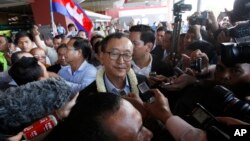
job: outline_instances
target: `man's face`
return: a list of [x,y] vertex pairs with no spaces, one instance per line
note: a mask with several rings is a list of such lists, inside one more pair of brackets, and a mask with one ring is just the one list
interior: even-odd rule
[[86,33],[84,31],[80,31],[79,33],[78,31],[78,37],[80,37],[84,39],[87,39]]
[[111,131],[117,138],[117,141],[150,141],[153,136],[151,131],[150,131],[145,127],[143,125],[141,114],[127,101],[122,99],[120,109],[116,112],[110,116],[104,119],[103,123],[105,127]]
[[69,64],[67,63],[65,58],[67,57],[65,57],[67,52],[67,48],[60,48],[58,51],[58,61],[60,65],[65,66]]
[[166,32],[164,35],[163,39],[162,40],[162,48],[168,50],[169,51],[171,47],[171,34]]
[[186,33],[185,37],[184,38],[184,48],[186,48],[188,46],[192,43],[193,43],[193,42],[195,39],[195,34],[193,33]]
[[40,49],[36,48],[34,52],[32,49],[32,55],[40,62],[44,64],[46,64],[46,55],[44,50],[42,49]]
[[164,34],[165,36],[165,31],[158,31],[156,35],[156,44],[158,45],[162,45]]
[[23,37],[19,38],[18,42],[18,46],[22,51],[27,52],[31,52],[29,51],[33,48],[32,43],[32,42],[29,37]]
[[38,61],[38,63],[41,67],[43,71],[43,75],[38,79],[40,80],[44,80],[49,79],[49,74],[45,66],[44,67],[44,63],[43,65],[42,63]]
[[70,65],[74,64],[75,60],[78,60],[80,56],[80,51],[79,50],[75,50],[75,47],[74,49],[73,45],[75,41],[75,39],[73,39],[69,41],[67,45],[67,49],[66,56],[65,55],[66,59],[65,57],[67,63],[71,64]]
[[[113,80],[121,78],[121,79],[125,79],[126,76],[131,67],[131,59],[126,61],[124,58],[124,56],[129,56],[129,54],[132,58],[133,50],[133,46],[131,42],[128,38],[123,37],[119,39],[117,38],[115,38],[111,39],[107,44],[107,49],[106,47],[105,52],[101,52],[100,57],[101,57],[101,61],[105,69],[105,72],[109,78],[109,79]],[[114,54],[119,56],[118,59],[112,59],[112,56],[114,56]],[[124,55],[121,55],[122,54]]]
[[131,32],[129,36],[130,39],[134,46],[133,55],[133,60],[137,60],[142,59],[144,58],[147,52],[149,52],[148,48],[145,46],[144,42],[140,39],[141,33],[139,32]]
[[237,64],[231,67],[229,67],[225,66],[222,62],[220,62],[216,65],[216,69],[214,74],[215,80],[224,85],[231,86],[236,85],[242,83],[249,83],[250,81],[250,64],[247,63]]
[[5,38],[4,37],[0,37],[0,51],[6,51],[7,49],[7,43]]
[[74,31],[76,31],[76,28],[73,26],[69,27],[68,30],[69,32]]
[[62,43],[62,39],[60,38],[58,39],[53,39],[53,45],[56,50]]

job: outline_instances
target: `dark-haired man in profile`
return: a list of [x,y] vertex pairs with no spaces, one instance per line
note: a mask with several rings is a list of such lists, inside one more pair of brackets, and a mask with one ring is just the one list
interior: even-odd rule
[[49,74],[46,69],[44,65],[37,60],[36,58],[32,57],[23,57],[16,62],[15,62],[9,70],[9,74],[18,85],[22,85],[27,83],[40,80],[44,80],[49,78]]
[[95,67],[91,64],[88,63],[89,58],[90,60],[91,54],[91,50],[90,46],[89,41],[80,37],[72,37],[68,43],[67,46],[67,51],[65,56],[66,62],[70,65],[61,69],[58,73],[61,77],[68,81],[70,86],[72,87],[73,93],[76,93],[82,90],[94,81],[96,77],[96,73],[97,71]]
[[[139,112],[131,103],[124,99],[119,96],[109,93],[94,93],[93,95],[87,96],[79,101],[77,103],[73,108],[69,116],[63,123],[58,125],[52,133],[48,136],[47,141],[57,141],[55,140],[66,141],[70,140],[79,141],[150,141],[153,136],[152,132],[146,128],[143,124],[142,116]],[[173,136],[175,140],[206,141],[206,133],[199,129],[193,127],[177,116],[174,116],[171,112],[166,98],[157,90],[152,90],[155,94],[156,101],[151,104],[146,104],[145,108],[155,117],[163,122],[165,126]]]
[[141,114],[127,101],[116,95],[108,93],[97,93],[86,97],[77,102],[70,115],[61,125],[58,125],[48,138],[48,141],[54,141],[59,140],[64,141],[68,140],[81,141],[149,141],[152,137],[152,133],[145,127],[143,125]]

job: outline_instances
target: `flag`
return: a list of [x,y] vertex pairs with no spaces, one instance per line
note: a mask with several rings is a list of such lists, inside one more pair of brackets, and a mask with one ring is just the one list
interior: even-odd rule
[[89,35],[93,25],[91,19],[89,18],[81,7],[72,0],[52,0],[52,8],[53,12],[57,12],[71,19],[75,24],[79,30],[83,30],[87,32],[88,32]]

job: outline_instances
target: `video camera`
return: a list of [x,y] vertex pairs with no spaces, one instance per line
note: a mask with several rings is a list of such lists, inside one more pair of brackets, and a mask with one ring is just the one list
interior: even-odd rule
[[191,11],[192,7],[192,5],[190,4],[184,4],[184,0],[180,0],[180,1],[174,4],[174,11],[173,9],[174,16],[178,16],[180,12],[181,13],[182,13],[186,11]]
[[189,17],[188,21],[189,19],[189,24],[192,25],[206,25],[208,20],[207,21],[208,17],[208,13],[209,12],[205,11],[200,13],[202,14],[198,16],[196,15],[194,15],[190,17]]
[[229,116],[240,119],[240,120],[247,121],[245,120],[249,121],[250,115],[250,105],[246,102],[241,100],[236,97],[235,96],[233,92],[224,87],[220,85],[216,85],[213,89],[212,93],[215,94],[216,98],[216,100],[218,100],[219,104],[218,102],[217,108],[220,107],[223,112],[226,116]]
[[247,0],[238,0],[236,1],[235,1],[233,10],[229,14],[229,16],[232,22],[235,22],[242,21],[242,22],[233,27],[226,29],[225,33],[229,35],[238,43],[223,43],[220,45],[221,53],[221,58],[222,62],[226,65],[231,66],[238,63],[250,63],[250,47],[249,49],[250,43],[250,10],[249,1]]
[[230,66],[234,65],[238,63],[250,63],[250,44],[248,43],[241,43],[239,44],[231,42],[229,43],[222,43],[221,46],[221,60],[225,65]]

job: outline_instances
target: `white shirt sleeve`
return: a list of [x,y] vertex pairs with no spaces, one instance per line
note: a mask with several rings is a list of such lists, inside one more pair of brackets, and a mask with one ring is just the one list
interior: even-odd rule
[[177,116],[173,116],[169,118],[165,123],[166,128],[167,128],[176,141],[207,141],[207,139],[206,132],[200,129],[196,128],[192,126],[188,123],[179,117]]

